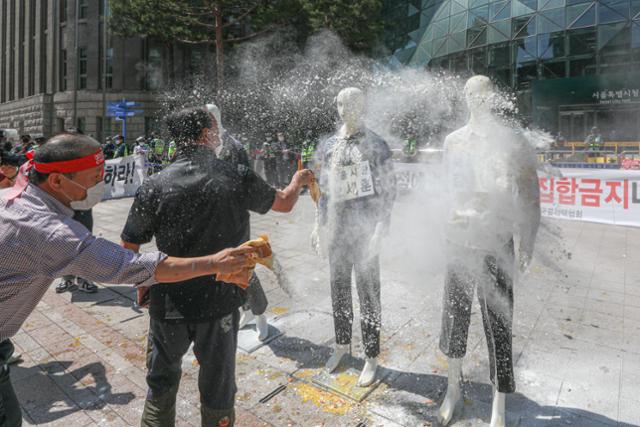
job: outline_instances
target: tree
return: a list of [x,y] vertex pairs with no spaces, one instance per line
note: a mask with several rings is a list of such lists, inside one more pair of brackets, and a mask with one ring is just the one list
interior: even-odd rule
[[383,29],[383,24],[381,15],[383,0],[299,0],[308,17],[309,23],[312,30],[329,29],[336,33],[351,50],[358,52],[370,53],[380,36]]
[[[224,45],[247,41],[288,24],[302,11],[296,0],[245,0],[241,2],[229,0],[110,0],[111,13],[110,26],[113,33],[124,37],[145,36],[165,43],[169,49],[171,58],[173,44],[177,42],[192,45],[215,45],[216,55],[216,69],[218,81],[218,90],[222,89],[224,74]],[[170,77],[174,68],[170,62]]]

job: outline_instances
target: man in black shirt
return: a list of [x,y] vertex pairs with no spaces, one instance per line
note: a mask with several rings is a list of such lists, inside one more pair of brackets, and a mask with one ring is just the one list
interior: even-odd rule
[[[263,214],[272,209],[279,212],[290,212],[297,201],[301,188],[309,183],[314,175],[309,171],[299,171],[285,190],[277,191],[269,186],[250,169],[231,165],[216,158],[214,149],[219,143],[217,125],[205,108],[191,108],[172,114],[167,120],[168,128],[179,147],[176,161],[161,172],[146,180],[138,191],[121,237],[125,247],[135,250],[155,237],[157,247],[169,255],[211,253],[211,248],[226,247],[228,242],[242,243],[246,236],[246,216],[248,210]],[[239,316],[238,309],[247,301],[245,292],[236,286],[217,281],[214,276],[191,280],[169,287],[161,283],[152,288],[150,294],[150,327],[147,382],[149,390],[142,419],[142,426],[174,425],[176,396],[181,375],[181,360],[192,342],[200,366],[199,379],[202,425],[234,425],[235,357]]]

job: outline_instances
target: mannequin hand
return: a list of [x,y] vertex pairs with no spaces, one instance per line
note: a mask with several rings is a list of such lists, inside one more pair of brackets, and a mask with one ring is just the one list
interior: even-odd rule
[[382,241],[384,233],[384,227],[382,223],[378,223],[375,230],[373,235],[369,242],[368,250],[367,254],[367,258],[372,258],[378,255],[381,251]]
[[533,250],[521,246],[520,250],[519,251],[519,266],[518,266],[521,273],[524,273],[528,268],[531,262],[533,254]]

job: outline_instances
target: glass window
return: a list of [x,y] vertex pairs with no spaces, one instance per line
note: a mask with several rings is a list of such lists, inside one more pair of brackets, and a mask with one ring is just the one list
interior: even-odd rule
[[106,49],[106,74],[105,72],[106,88],[110,90],[113,86],[113,56],[114,54],[113,49],[114,48],[110,47]]
[[595,54],[597,44],[596,43],[597,38],[595,29],[589,29],[585,30],[573,31],[569,32],[569,54],[572,55]]
[[480,6],[486,5],[488,2],[488,0],[469,0],[469,8],[474,8]]
[[467,14],[465,13],[461,13],[450,17],[450,27],[449,31],[452,33],[455,33],[460,31],[464,31],[466,28],[467,18]]
[[471,27],[479,25],[484,25],[488,22],[488,18],[489,10],[488,6],[484,6],[482,7],[469,10],[468,21],[468,27]]
[[586,59],[582,59],[574,60],[570,61],[569,69],[571,78],[572,77],[590,75],[596,74],[596,62],[595,58],[588,58]]
[[537,4],[534,5],[534,2],[532,2],[513,0],[512,3],[512,16],[517,17],[534,13],[537,7]]
[[557,33],[553,34],[543,34],[538,36],[538,56],[543,59],[550,59],[557,58],[565,56],[565,39],[563,33]]
[[84,47],[80,47],[78,51],[79,59],[79,89],[87,89],[87,49]]
[[511,17],[511,3],[509,0],[502,8],[497,10],[495,14],[492,14],[492,21],[497,21],[501,20],[508,19]]
[[77,117],[76,127],[81,131],[84,133],[86,129],[86,119],[83,117]]
[[476,27],[470,28],[467,32],[467,47],[472,47],[481,45],[486,44],[486,27]]
[[469,53],[470,63],[470,67],[475,74],[487,74],[487,55],[486,48],[481,48],[473,50]]
[[600,24],[604,24],[623,21],[627,20],[629,15],[629,9],[628,2],[624,2],[627,4],[621,5],[613,3],[608,5],[602,4],[600,1],[598,4],[598,21]]
[[631,0],[630,7],[630,16],[633,18],[637,18],[638,14],[640,14],[640,0]]
[[536,21],[535,16],[525,16],[521,17],[512,19],[512,37],[524,37],[534,35],[536,34]]
[[585,27],[594,26],[596,22],[596,10],[595,5],[593,5],[590,7],[569,26],[569,28],[580,28]]
[[433,38],[435,39],[443,37],[447,35],[449,31],[449,17],[445,20],[436,22],[433,23]]
[[528,38],[521,39],[514,42],[516,65],[520,66],[523,64],[535,61],[538,55],[537,52],[537,37],[526,37]]
[[531,87],[531,82],[537,79],[537,64],[533,64],[525,65],[517,67],[516,70],[517,81],[516,82],[519,89],[525,89]]
[[79,12],[78,17],[79,15],[79,19],[86,19],[88,16],[88,1],[86,0],[78,0]]
[[587,3],[591,2],[593,0],[566,0],[566,2],[567,6],[576,4]]
[[589,7],[588,3],[571,6],[566,8],[566,26],[568,27],[576,20],[586,12]]
[[566,76],[566,64],[565,60],[560,62],[543,62],[541,73],[542,77],[546,79],[563,78]]
[[510,35],[511,25],[509,21],[499,21],[501,22],[496,22],[488,26],[487,35],[487,40],[489,44],[505,41],[510,39],[509,33]]
[[565,5],[565,0],[539,0],[538,3],[538,10],[554,9],[555,8],[564,7]]
[[631,27],[626,23],[619,23],[613,24],[602,25],[598,27],[598,49],[604,54],[626,53],[631,47]]
[[59,18],[61,23],[66,22],[67,18],[67,1],[65,0],[59,0]]
[[67,91],[67,50],[63,48],[60,52],[60,56],[59,85],[60,91]]
[[493,45],[489,46],[488,51],[489,66],[492,68],[508,68],[511,66],[510,53],[510,49],[509,44],[505,43],[500,45]]
[[451,2],[447,1],[442,3],[440,7],[438,7],[434,17],[433,20],[438,20],[446,18],[450,15],[450,3]]
[[450,53],[457,52],[464,50],[466,46],[465,42],[466,36],[464,32],[460,32],[452,34],[449,38],[449,47],[448,49]]

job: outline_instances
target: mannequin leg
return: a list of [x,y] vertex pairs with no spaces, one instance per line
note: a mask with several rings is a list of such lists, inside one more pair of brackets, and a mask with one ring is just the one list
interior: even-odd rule
[[239,329],[243,329],[246,325],[253,321],[255,317],[249,308],[245,306],[243,306],[241,310],[241,315],[239,323]]
[[336,339],[336,346],[326,365],[326,369],[330,372],[335,371],[345,355],[349,352],[350,348],[352,333],[353,314],[351,288],[351,272],[353,268],[353,264],[346,255],[345,251],[337,250],[331,250],[330,257],[331,293],[335,333]]
[[494,394],[492,406],[492,415],[491,420],[490,427],[506,427],[505,403],[506,399],[506,394],[498,391],[494,388]]
[[490,366],[490,378],[499,393],[511,393],[515,391],[515,385],[512,354],[513,291],[513,283],[507,272],[500,267],[501,263],[492,256],[487,256],[486,261],[486,270],[484,277],[480,278],[478,288],[478,297],[480,304],[488,350]]
[[268,305],[268,301],[260,282],[257,276],[254,272],[250,280],[247,290],[247,304],[250,308],[252,315],[255,316],[256,322],[256,330],[258,334],[258,338],[260,341],[264,341],[268,338],[269,332],[268,324],[265,312]]
[[358,293],[361,311],[361,328],[363,336],[363,343],[366,359],[364,367],[359,378],[358,385],[364,387],[371,385],[375,380],[378,365],[377,358],[380,352],[381,305],[380,288],[380,279],[379,258],[375,257],[364,261],[360,260],[355,266],[356,278],[356,285]]
[[445,286],[440,341],[440,349],[448,358],[448,377],[447,392],[438,412],[438,419],[441,425],[447,425],[452,419],[458,402],[462,396],[461,384],[462,378],[462,361],[466,353],[466,349],[471,310],[472,300],[474,289],[472,280],[462,267],[454,265],[448,266]]
[[448,382],[446,395],[439,409],[438,418],[440,425],[445,426],[450,422],[454,414],[456,407],[462,396],[461,384],[462,380],[462,365],[463,359],[448,358]]

